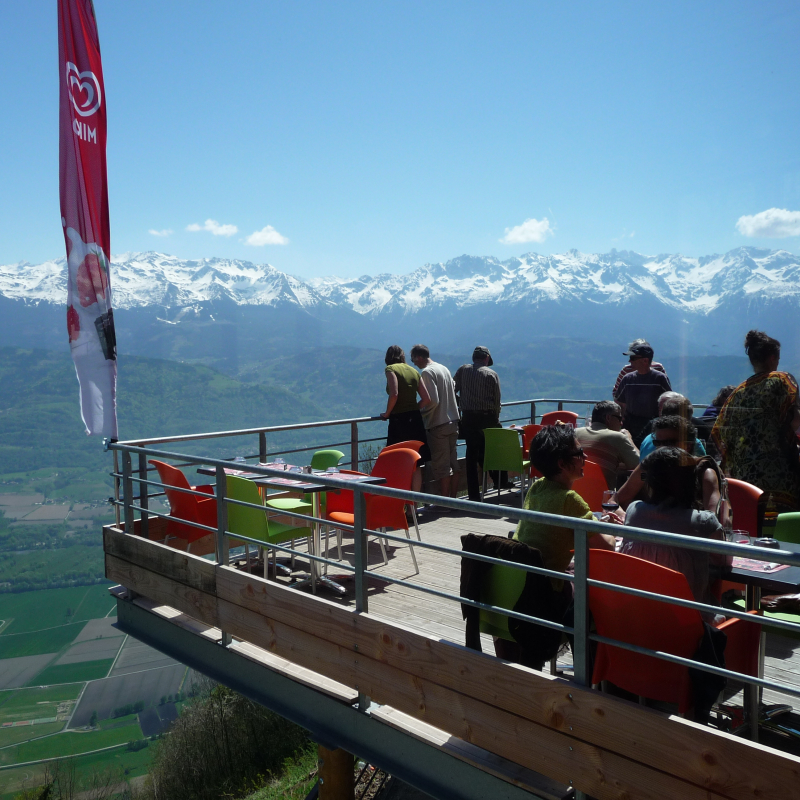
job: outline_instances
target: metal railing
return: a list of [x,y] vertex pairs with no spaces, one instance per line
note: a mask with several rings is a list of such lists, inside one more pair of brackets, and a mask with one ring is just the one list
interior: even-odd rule
[[[603,643],[742,682],[750,689],[747,704],[751,716],[757,714],[758,692],[763,688],[800,698],[800,686],[746,674],[675,655],[600,636],[590,630],[589,587],[596,587],[710,613],[754,622],[753,615],[741,610],[682,599],[589,578],[589,538],[594,534],[624,534],[626,539],[726,556],[737,556],[800,567],[800,554],[643,529],[525,510],[436,496],[435,503],[477,517],[509,518],[570,528],[574,531],[574,574],[509,562],[426,541],[413,541],[413,547],[438,552],[460,559],[468,558],[574,583],[574,623],[570,626],[491,605],[413,581],[367,570],[367,536],[373,535],[406,546],[410,543],[404,536],[371,530],[366,527],[366,494],[397,498],[416,504],[431,501],[431,495],[374,485],[363,485],[324,474],[313,476],[313,482],[334,490],[345,490],[354,492],[354,525],[335,524],[337,528],[353,533],[355,544],[353,565],[298,549],[271,543],[228,530],[228,506],[232,503],[264,510],[264,506],[247,503],[227,497],[225,469],[232,467],[229,460],[208,458],[152,448],[152,443],[176,440],[174,438],[108,445],[122,460],[121,470],[115,470],[114,477],[121,482],[121,499],[113,501],[122,512],[126,532],[133,532],[137,519],[145,536],[149,517],[169,519],[169,515],[149,508],[150,487],[163,491],[165,484],[146,477],[146,460],[151,457],[173,461],[185,465],[208,465],[214,468],[218,518],[216,528],[184,520],[180,523],[215,535],[215,564],[230,564],[229,538],[295,556],[352,573],[355,583],[355,613],[368,611],[367,576],[443,599],[556,630],[573,637],[574,680],[583,686],[591,683],[591,642]],[[800,624],[758,616],[758,623],[777,632],[800,634]],[[287,472],[253,464],[246,471],[268,478],[287,478]],[[302,520],[303,524],[331,524],[323,518],[281,510],[278,514]],[[317,423],[317,427],[362,421],[373,418]],[[226,435],[262,434],[263,429],[222,433]],[[208,493],[182,489],[207,500]],[[177,441],[189,441],[193,437],[179,437]],[[139,485],[138,495],[134,495],[134,483]],[[521,401],[511,405],[544,401]],[[133,468],[135,457],[139,474]],[[282,426],[276,430],[300,426]],[[223,643],[230,640],[224,633]]]

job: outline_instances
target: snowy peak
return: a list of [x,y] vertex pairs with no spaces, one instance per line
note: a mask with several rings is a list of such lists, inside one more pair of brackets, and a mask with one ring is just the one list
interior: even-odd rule
[[[112,284],[115,306],[122,308],[153,306],[180,308],[211,302],[270,306],[289,305],[308,310],[318,306],[342,307],[370,317],[392,312],[403,315],[447,305],[462,308],[488,303],[532,305],[579,303],[622,306],[648,298],[687,314],[706,314],[727,303],[755,298],[800,298],[800,258],[788,252],[742,247],[724,254],[694,258],[673,254],[651,256],[616,249],[606,254],[585,254],[576,250],[549,256],[532,253],[502,261],[493,257],[460,256],[444,263],[428,264],[407,275],[380,274],[351,280],[332,277],[304,281],[269,266],[218,258],[187,261],[154,252],[121,254],[112,258]],[[24,262],[0,267],[0,295],[30,303],[44,302],[64,304],[66,296],[65,259],[34,265]]]

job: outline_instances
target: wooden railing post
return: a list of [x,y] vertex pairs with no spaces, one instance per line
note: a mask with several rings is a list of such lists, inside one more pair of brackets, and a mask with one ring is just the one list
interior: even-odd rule
[[123,494],[123,503],[125,534],[133,534],[134,530],[134,514],[132,506],[132,482],[131,478],[132,470],[131,455],[128,451],[122,453],[122,464],[123,484],[122,488]]
[[318,743],[318,764],[319,796],[320,800],[353,800],[355,793],[355,777],[354,772],[355,760],[352,754],[342,749],[330,750]]
[[140,453],[138,456],[138,476],[140,480],[139,485],[139,505],[142,510],[140,513],[141,525],[140,532],[143,537],[149,538],[149,515],[146,510],[149,508],[149,489],[148,484],[141,482],[147,480],[147,463],[146,454]]
[[[216,470],[217,529],[216,544],[216,559],[218,564],[228,566],[229,562],[229,542],[226,534],[227,528],[228,509],[226,499],[226,475],[223,467],[217,465]],[[222,630],[220,644],[225,647],[231,643],[231,635]]]
[[359,456],[359,441],[358,426],[357,422],[351,422],[351,469],[358,472],[360,463]]

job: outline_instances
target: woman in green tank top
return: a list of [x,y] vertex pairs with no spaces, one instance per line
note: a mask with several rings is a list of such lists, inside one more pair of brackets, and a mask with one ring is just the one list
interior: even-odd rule
[[388,347],[385,359],[386,390],[388,395],[386,411],[380,414],[382,419],[388,419],[387,446],[395,443],[412,440],[422,441],[425,445],[420,452],[424,460],[429,459],[425,429],[417,401],[418,393],[424,407],[431,401],[416,369],[406,364],[404,351],[397,345]]

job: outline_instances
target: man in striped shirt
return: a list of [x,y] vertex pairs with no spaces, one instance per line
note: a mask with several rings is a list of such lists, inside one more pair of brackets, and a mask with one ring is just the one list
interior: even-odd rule
[[[501,399],[500,381],[496,372],[489,368],[493,365],[493,360],[487,347],[479,346],[473,351],[472,364],[463,364],[456,372],[454,378],[456,394],[459,396],[462,415],[461,431],[466,444],[465,464],[467,476],[468,499],[477,502],[481,501],[478,466],[483,464],[485,448],[484,429],[501,427],[499,420]],[[504,471],[491,473],[492,480],[502,488],[509,488],[508,473]]]

